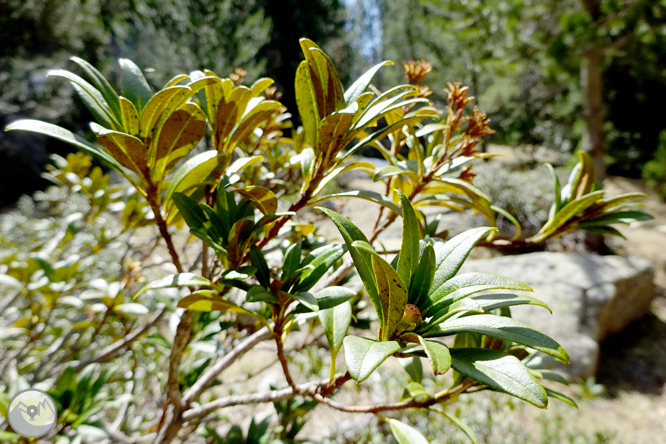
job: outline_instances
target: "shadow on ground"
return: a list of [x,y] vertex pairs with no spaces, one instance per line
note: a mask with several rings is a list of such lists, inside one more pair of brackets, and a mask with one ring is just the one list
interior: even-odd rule
[[661,313],[666,311],[666,296],[661,288],[661,294],[653,304],[653,309],[647,314],[631,324],[622,332],[601,343],[601,351],[600,362],[597,374],[597,381],[606,386],[609,396],[614,397],[621,391],[637,391],[644,394],[657,395],[663,394],[666,381],[666,317]]

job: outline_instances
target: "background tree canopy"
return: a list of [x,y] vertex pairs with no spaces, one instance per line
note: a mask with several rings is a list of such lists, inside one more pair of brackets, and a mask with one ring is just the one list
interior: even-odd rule
[[[581,146],[587,133],[588,143],[601,145],[602,157],[613,174],[639,176],[642,169],[652,181],[664,180],[666,146],[657,154],[664,119],[654,112],[666,98],[666,0],[472,0],[444,2],[433,0],[318,0],[309,2],[256,0],[187,1],[179,0],[37,0],[31,2],[0,0],[0,65],[3,87],[0,91],[0,125],[22,117],[40,118],[86,132],[88,118],[71,91],[55,79],[45,79],[46,67],[66,67],[69,55],[77,55],[91,61],[113,80],[117,80],[116,58],[125,57],[135,60],[147,73],[150,82],[160,87],[172,73],[207,68],[226,76],[238,66],[246,70],[249,81],[271,72],[289,110],[295,109],[292,79],[301,55],[296,49],[298,37],[305,36],[321,43],[340,71],[342,83],[382,59],[402,61],[425,59],[433,64],[433,73],[427,80],[436,101],[443,101],[446,82],[460,81],[469,86],[480,107],[488,111],[497,132],[491,142],[515,145],[525,144],[542,145],[568,153]],[[0,139],[0,204],[12,202],[15,198],[40,186],[38,175],[47,153],[66,149],[55,143],[23,135],[1,134]],[[399,66],[381,72],[380,86],[394,83],[404,75]]]

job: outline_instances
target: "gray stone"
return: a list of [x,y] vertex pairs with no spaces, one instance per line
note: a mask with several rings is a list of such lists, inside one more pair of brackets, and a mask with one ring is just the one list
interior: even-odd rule
[[611,335],[621,332],[627,325],[647,312],[655,295],[654,272],[649,261],[635,257],[629,257],[571,254],[551,252],[539,252],[528,254],[467,261],[460,272],[481,272],[505,276],[525,282],[535,290],[533,296],[546,302],[553,311],[552,315],[544,308],[533,306],[520,306],[513,309],[512,314],[515,318],[536,328],[557,340],[570,353],[571,365],[557,367],[568,379],[585,378],[595,375],[599,357],[599,343]]

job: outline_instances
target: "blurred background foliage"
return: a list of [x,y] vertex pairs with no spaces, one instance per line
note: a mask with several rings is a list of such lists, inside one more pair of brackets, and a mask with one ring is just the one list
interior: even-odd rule
[[[460,81],[469,86],[481,109],[487,110],[496,133],[489,143],[542,146],[566,155],[583,146],[586,130],[584,68],[593,62],[599,65],[601,76],[592,82],[602,90],[604,157],[609,173],[644,178],[666,197],[666,153],[662,105],[666,97],[666,0],[317,0],[303,1],[239,0],[0,0],[0,127],[19,118],[41,119],[85,133],[90,119],[73,92],[59,80],[45,78],[47,68],[65,68],[71,54],[87,59],[115,82],[119,79],[115,60],[123,56],[137,62],[155,86],[161,86],[173,74],[207,67],[223,77],[242,66],[249,82],[269,72],[275,79],[284,104],[291,110],[295,109],[292,78],[301,56],[296,41],[303,36],[319,42],[337,65],[343,84],[384,58],[399,62],[426,59],[434,65],[427,82],[435,102],[443,103],[446,82]],[[63,153],[69,149],[52,141],[20,133],[1,133],[0,138],[0,206],[12,203],[21,195],[46,186],[38,176],[51,153]],[[397,66],[382,71],[378,87],[404,80],[402,70]]]

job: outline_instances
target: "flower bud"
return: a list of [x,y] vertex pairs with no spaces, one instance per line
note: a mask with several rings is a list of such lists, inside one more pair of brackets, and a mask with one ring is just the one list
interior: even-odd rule
[[413,324],[419,324],[422,320],[421,314],[417,306],[412,304],[407,304],[405,308],[403,316],[401,321]]

